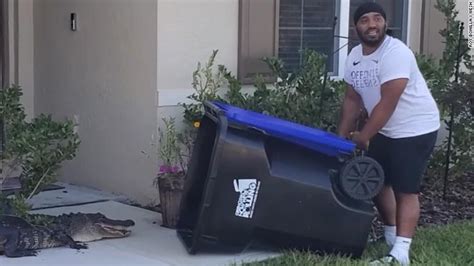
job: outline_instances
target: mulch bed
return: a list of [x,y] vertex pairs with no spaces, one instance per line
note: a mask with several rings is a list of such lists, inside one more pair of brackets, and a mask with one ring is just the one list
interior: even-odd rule
[[443,179],[433,180],[428,179],[421,195],[421,207],[420,226],[447,224],[463,220],[474,219],[474,172],[470,172],[461,177],[456,180],[449,180],[447,184],[446,194],[446,198],[443,198]]
[[[454,180],[448,180],[446,192],[446,197],[443,197],[444,192],[443,188],[444,184],[443,178],[426,178],[423,182],[422,191],[420,195],[421,212],[420,214],[419,227],[448,224],[473,219],[474,217],[474,172],[470,172]],[[380,240],[383,236],[383,224],[377,217],[373,223],[372,233],[370,237],[369,241]]]

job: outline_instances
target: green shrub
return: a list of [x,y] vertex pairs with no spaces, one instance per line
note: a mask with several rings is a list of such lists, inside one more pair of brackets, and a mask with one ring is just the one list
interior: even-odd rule
[[[472,59],[468,51],[467,39],[463,35],[459,45],[459,28],[460,22],[457,18],[456,4],[454,0],[437,0],[436,8],[445,16],[446,27],[440,33],[444,40],[445,45],[442,57],[438,60],[428,55],[417,55],[418,64],[426,80],[439,107],[442,121],[448,131],[450,130],[452,134],[452,141],[450,163],[450,177],[455,178],[464,174],[467,170],[472,170],[474,153],[474,77]],[[445,166],[447,146],[449,145],[446,138],[436,149],[429,166],[429,176],[443,176]],[[458,51],[462,55],[460,59],[458,83],[456,83],[455,77],[457,65]]]
[[[23,106],[20,101],[23,92],[19,86],[13,86],[0,91],[0,116],[3,122],[6,141],[5,148],[1,155],[2,167],[7,165],[11,168],[17,167],[21,168],[21,177],[22,188],[17,198],[10,203],[18,212],[25,212],[26,200],[40,192],[43,187],[56,181],[57,172],[60,168],[63,161],[73,159],[80,143],[78,135],[74,130],[74,124],[70,119],[62,122],[54,121],[50,115],[41,114],[30,121],[27,121]],[[15,206],[23,206],[20,208],[15,208]]]
[[[204,114],[202,103],[207,100],[218,100],[246,109],[251,110],[313,127],[321,128],[335,133],[339,112],[335,111],[340,109],[344,90],[344,82],[331,80],[326,74],[325,63],[327,58],[311,50],[305,50],[304,59],[301,69],[295,73],[286,73],[282,60],[275,58],[267,58],[263,59],[271,69],[276,80],[273,84],[267,85],[259,76],[254,85],[254,90],[250,92],[245,92],[237,78],[221,64],[214,70],[214,62],[217,51],[213,52],[208,62],[203,69],[199,63],[197,69],[193,74],[193,83],[194,93],[188,97],[194,102],[190,104],[183,104],[185,121],[191,123],[201,118]],[[226,92],[219,94],[218,89],[226,85]]]

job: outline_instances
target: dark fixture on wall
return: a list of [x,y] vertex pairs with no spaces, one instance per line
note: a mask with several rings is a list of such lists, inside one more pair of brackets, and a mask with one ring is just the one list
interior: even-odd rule
[[71,13],[70,16],[70,27],[71,31],[76,31],[77,29],[77,17],[76,13]]

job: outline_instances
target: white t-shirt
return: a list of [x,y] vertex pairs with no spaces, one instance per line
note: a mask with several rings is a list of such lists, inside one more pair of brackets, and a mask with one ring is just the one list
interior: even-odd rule
[[371,54],[364,56],[362,53],[362,47],[360,44],[352,49],[346,61],[344,80],[353,87],[362,99],[369,116],[381,98],[381,85],[388,81],[400,78],[408,78],[407,86],[401,96],[394,112],[386,124],[379,132],[384,135],[391,138],[400,138],[417,136],[435,131],[440,128],[440,121],[438,108],[417,65],[415,57],[413,53],[404,43],[399,40],[387,35],[381,46]]

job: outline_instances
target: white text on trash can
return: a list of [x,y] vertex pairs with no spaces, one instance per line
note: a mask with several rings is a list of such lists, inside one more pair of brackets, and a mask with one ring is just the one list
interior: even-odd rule
[[255,204],[260,186],[260,182],[255,179],[234,179],[234,188],[236,192],[240,193],[239,199],[236,208],[235,215],[241,217],[248,218],[252,218]]

